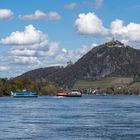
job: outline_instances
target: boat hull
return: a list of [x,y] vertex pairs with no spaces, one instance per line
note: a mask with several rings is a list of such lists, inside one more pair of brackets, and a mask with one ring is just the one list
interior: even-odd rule
[[57,93],[56,96],[71,97],[81,97],[83,95],[80,93],[76,94],[78,93]]
[[58,93],[57,92],[56,96],[62,96],[67,97],[68,95],[68,93],[62,92]]
[[29,98],[38,97],[38,94],[35,92],[29,92],[25,91],[27,92],[11,92],[11,96],[15,97],[16,98]]
[[17,98],[37,98],[39,96],[26,96],[22,95],[24,96],[18,96],[16,95],[12,97]]

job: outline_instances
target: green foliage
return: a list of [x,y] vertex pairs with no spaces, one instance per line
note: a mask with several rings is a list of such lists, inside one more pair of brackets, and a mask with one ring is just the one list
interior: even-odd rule
[[21,91],[25,89],[28,91],[35,91],[39,93],[41,95],[55,95],[53,94],[57,92],[59,88],[57,84],[48,82],[41,82],[43,81],[37,82],[33,81],[29,79],[15,80],[0,79],[0,96],[10,96],[10,92],[13,91]]
[[55,95],[58,90],[59,89],[57,85],[53,84],[48,85],[44,86],[43,86],[41,90],[41,94],[44,95]]
[[140,77],[135,77],[134,80],[136,82],[140,82]]
[[84,89],[85,88],[91,88],[89,87],[94,88],[100,87],[101,89],[105,89],[109,87],[112,87],[122,85],[126,85],[132,82],[133,80],[133,78],[129,77],[106,77],[108,78],[103,78],[99,80],[91,81],[84,80],[82,81],[77,81],[74,86],[74,88]]
[[[113,94],[118,94],[116,95],[123,94],[128,94],[126,95],[133,94],[140,94],[140,82],[138,82],[134,81],[137,79],[130,77],[108,77],[106,78],[102,78],[101,80],[89,81],[77,81],[74,86],[74,88],[83,89],[93,88],[94,89],[100,88],[101,92],[102,91],[108,92],[107,93],[112,95]],[[138,77],[137,80],[138,81]]]
[[109,87],[106,89],[106,93],[109,94],[114,94],[114,88],[113,87]]

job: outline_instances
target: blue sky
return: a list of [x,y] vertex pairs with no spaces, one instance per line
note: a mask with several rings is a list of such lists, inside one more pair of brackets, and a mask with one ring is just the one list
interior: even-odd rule
[[93,47],[106,41],[110,40],[113,36],[126,44],[127,44],[139,49],[140,43],[140,0],[79,0],[73,1],[69,0],[65,1],[63,0],[57,1],[51,0],[26,0],[22,1],[16,0],[1,0],[0,9],[0,55],[0,77],[12,77],[23,73],[29,70],[42,67],[46,67],[56,65],[65,65],[70,59],[74,62],[82,56]]

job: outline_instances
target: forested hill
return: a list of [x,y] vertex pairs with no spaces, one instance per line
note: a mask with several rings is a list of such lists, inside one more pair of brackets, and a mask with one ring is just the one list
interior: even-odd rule
[[111,41],[93,48],[86,54],[75,63],[76,64],[69,65],[66,67],[56,67],[42,68],[34,70],[27,72],[22,75],[15,78],[16,79],[30,78],[30,79],[34,80],[38,80],[43,79],[49,81],[51,81],[57,83],[61,86],[66,87],[72,87],[76,81],[81,80],[89,80],[91,81],[103,78],[103,77],[112,76],[135,76],[139,77],[140,75],[140,51],[139,49],[135,49],[129,46],[126,46],[122,43],[116,40]]

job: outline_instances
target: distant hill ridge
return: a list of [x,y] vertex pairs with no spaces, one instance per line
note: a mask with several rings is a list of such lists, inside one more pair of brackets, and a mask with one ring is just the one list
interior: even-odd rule
[[14,79],[18,79],[29,78],[33,80],[40,80],[42,79],[54,82],[59,84],[60,86],[65,87],[72,87],[76,81],[81,80],[89,80],[91,81],[103,78],[103,77],[112,76],[140,76],[140,51],[139,49],[135,49],[129,46],[125,46],[124,44],[117,40],[113,40],[111,41],[103,44],[93,48],[86,54],[75,63],[64,68],[65,67],[54,67],[42,68],[30,71],[25,73],[20,76],[19,76]]

